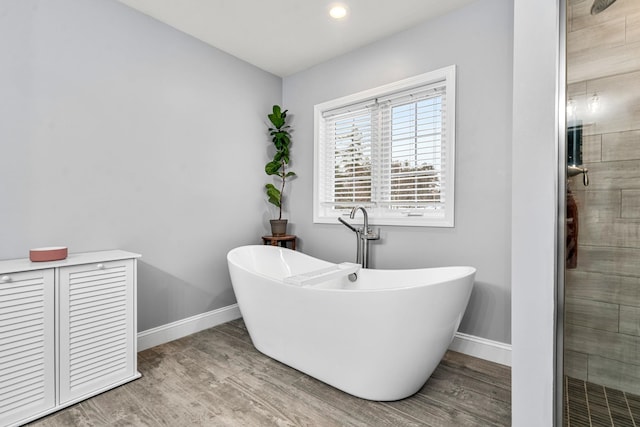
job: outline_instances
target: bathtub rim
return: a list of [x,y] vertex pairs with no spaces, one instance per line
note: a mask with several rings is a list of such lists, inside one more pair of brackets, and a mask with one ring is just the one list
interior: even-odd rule
[[423,283],[396,287],[382,288],[349,289],[327,288],[318,287],[313,285],[307,286],[301,286],[285,282],[284,278],[280,279],[247,268],[237,263],[230,259],[231,254],[242,249],[253,248],[264,248],[265,251],[277,250],[280,252],[286,251],[298,254],[333,265],[337,265],[340,263],[335,263],[318,258],[302,252],[279,246],[261,245],[256,244],[239,246],[232,249],[227,253],[227,261],[237,267],[245,271],[260,277],[291,288],[301,289],[318,292],[322,291],[329,292],[354,293],[375,292],[394,292],[438,285],[472,276],[474,282],[477,271],[476,267],[461,265],[451,266],[429,267],[405,269],[379,269],[371,268],[365,269],[369,272],[392,273],[400,271],[414,273],[421,271],[448,270],[460,270],[464,272],[456,275],[447,276],[445,280],[425,284]]

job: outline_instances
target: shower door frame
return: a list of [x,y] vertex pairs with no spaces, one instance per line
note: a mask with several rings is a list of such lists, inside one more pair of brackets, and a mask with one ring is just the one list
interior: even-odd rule
[[566,105],[567,81],[567,6],[568,0],[559,0],[559,36],[558,59],[558,88],[557,101],[558,121],[557,154],[558,168],[557,175],[558,185],[557,190],[558,196],[556,241],[557,245],[556,252],[557,256],[556,263],[556,298],[555,341],[556,345],[555,354],[555,383],[554,404],[555,412],[554,417],[556,426],[563,426],[564,404],[564,302],[566,262],[566,211],[567,189],[567,149],[566,145],[567,135]]

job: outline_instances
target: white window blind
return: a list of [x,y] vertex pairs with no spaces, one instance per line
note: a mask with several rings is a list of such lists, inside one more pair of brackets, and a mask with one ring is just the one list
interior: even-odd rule
[[372,106],[363,106],[348,110],[328,112],[324,118],[323,133],[325,137],[324,150],[324,160],[325,177],[323,192],[325,205],[331,205],[336,209],[345,209],[358,204],[367,204],[371,202],[372,180],[372,140],[375,127]]
[[349,212],[352,206],[366,205],[373,223],[394,225],[453,226],[454,134],[455,67],[447,68],[322,104],[316,105],[315,172],[314,222],[334,222],[338,216]]

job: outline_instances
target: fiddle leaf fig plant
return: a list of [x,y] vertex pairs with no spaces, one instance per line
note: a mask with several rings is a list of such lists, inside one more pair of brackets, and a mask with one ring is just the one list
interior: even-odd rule
[[287,179],[295,176],[295,173],[287,170],[290,158],[290,150],[291,138],[289,130],[290,126],[286,124],[287,110],[282,110],[280,106],[274,105],[271,114],[267,115],[273,127],[269,127],[269,132],[276,150],[273,159],[265,165],[265,171],[267,175],[278,177],[279,190],[274,184],[270,183],[265,185],[266,193],[268,197],[268,201],[279,208],[279,215],[278,219],[282,220],[283,195]]

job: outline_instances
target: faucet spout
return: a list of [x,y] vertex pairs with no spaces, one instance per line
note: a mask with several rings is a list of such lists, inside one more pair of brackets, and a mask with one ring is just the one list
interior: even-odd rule
[[368,215],[368,214],[365,208],[361,205],[356,205],[351,211],[350,215],[350,219],[354,219],[356,214],[358,210],[361,210],[363,214],[364,218],[363,229],[365,235],[369,232]]

